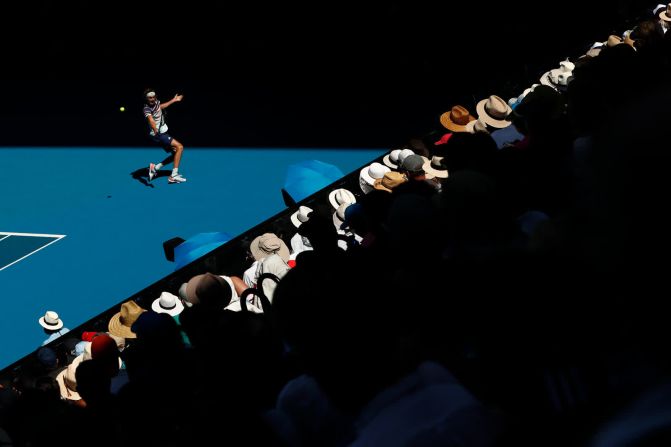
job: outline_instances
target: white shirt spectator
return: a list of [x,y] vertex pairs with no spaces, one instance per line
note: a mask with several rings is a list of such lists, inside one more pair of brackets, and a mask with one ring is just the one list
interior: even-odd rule
[[[229,285],[231,287],[232,295],[230,303],[223,309],[232,311],[237,312],[241,311],[241,307],[240,298],[235,289],[234,285],[232,281],[229,276],[220,275]],[[261,309],[253,303],[255,297],[251,296],[247,298],[247,309],[254,313],[263,313],[262,309]]]
[[55,332],[52,333],[46,340],[42,342],[42,346],[44,346],[52,341],[69,332],[69,328],[64,327],[59,330]]
[[291,239],[290,243],[292,252],[292,254],[296,255],[304,251],[314,250],[309,241],[306,237],[302,236],[297,232]]

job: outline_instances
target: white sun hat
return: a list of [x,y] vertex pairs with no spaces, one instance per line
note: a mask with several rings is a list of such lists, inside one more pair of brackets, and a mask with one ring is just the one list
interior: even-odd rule
[[372,191],[375,180],[383,177],[386,172],[390,172],[391,168],[379,163],[375,162],[361,169],[359,179],[359,183],[361,188],[364,193],[368,193]]
[[290,219],[293,225],[298,228],[303,223],[307,222],[309,219],[309,215],[313,210],[306,206],[300,206],[299,209],[290,216]]
[[154,312],[159,313],[165,313],[171,316],[175,316],[180,314],[183,310],[184,306],[180,299],[176,296],[168,292],[162,292],[159,298],[155,299],[152,303],[151,307]]
[[51,330],[60,330],[63,326],[63,321],[59,317],[57,313],[53,311],[47,311],[44,316],[39,318],[39,324],[46,329]]
[[394,149],[388,154],[386,154],[383,158],[383,162],[384,164],[392,169],[397,169],[400,162],[398,161],[398,157],[402,150],[403,149]]
[[356,203],[356,198],[353,193],[348,190],[343,188],[339,188],[334,190],[330,192],[328,198],[330,203],[334,209],[337,209],[341,204],[346,203]]

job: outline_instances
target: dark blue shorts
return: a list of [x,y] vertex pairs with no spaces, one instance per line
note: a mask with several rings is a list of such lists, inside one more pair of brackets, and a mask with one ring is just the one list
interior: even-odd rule
[[164,150],[168,152],[172,152],[173,148],[171,147],[171,143],[173,139],[168,133],[161,133],[157,136],[149,136],[157,145],[162,146]]

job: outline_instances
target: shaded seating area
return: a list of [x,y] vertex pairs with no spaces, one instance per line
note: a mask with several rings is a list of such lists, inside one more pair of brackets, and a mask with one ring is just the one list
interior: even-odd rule
[[[666,105],[671,68],[671,34],[665,32],[671,5],[654,6],[633,28],[588,45],[575,57],[547,69],[509,100],[494,94],[467,104],[448,104],[426,135],[410,135],[406,143],[291,206],[48,344],[46,348],[16,362],[1,372],[0,435],[16,445],[53,445],[55,436],[74,445],[206,445],[214,442],[285,446],[398,445],[426,446],[585,445],[664,445],[670,436],[668,389],[671,378],[664,296],[670,223],[663,206],[669,193],[667,132],[671,111]],[[80,436],[67,438],[61,427],[78,425]]]

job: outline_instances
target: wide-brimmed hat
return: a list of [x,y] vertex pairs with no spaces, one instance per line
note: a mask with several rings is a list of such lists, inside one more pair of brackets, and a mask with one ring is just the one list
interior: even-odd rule
[[553,88],[556,90],[565,90],[573,76],[573,71],[576,65],[568,60],[560,62],[560,68],[550,70],[542,75],[540,79],[540,83]]
[[136,334],[131,329],[132,324],[136,321],[140,314],[146,310],[141,307],[133,300],[122,303],[120,312],[113,315],[108,324],[108,331],[112,334],[120,337],[129,338],[136,338]]
[[231,285],[221,276],[210,273],[205,273],[193,277],[181,287],[179,292],[181,297],[189,303],[194,304],[203,304],[209,307],[217,307],[219,299],[221,299],[222,308],[227,305],[226,296],[229,296],[229,302],[233,292]]
[[57,375],[55,379],[58,384],[60,392],[62,398],[69,400],[79,400],[82,398],[77,391],[76,374],[76,370],[80,363],[85,360],[83,354],[74,359],[73,362]]
[[337,210],[334,211],[333,216],[333,223],[337,230],[340,230],[345,220],[345,210],[353,203],[344,203],[339,206]]
[[436,156],[434,155],[431,160],[427,159],[424,165],[424,171],[436,177],[441,178],[448,178],[448,171],[446,167],[442,165],[442,161],[444,157]]
[[477,120],[469,122],[466,126],[466,132],[474,134],[475,133],[489,133],[487,126],[482,120],[478,119]]
[[403,149],[393,149],[390,153],[386,154],[383,158],[383,162],[384,164],[392,169],[396,169],[397,168],[399,164],[398,157],[402,150]]
[[382,179],[375,180],[374,189],[385,191],[391,193],[393,189],[402,184],[408,181],[406,176],[402,173],[391,171],[393,172],[386,173]]
[[299,209],[290,216],[290,219],[293,225],[298,228],[303,223],[309,220],[309,215],[313,210],[306,206],[300,206]]
[[486,124],[496,128],[504,128],[512,124],[504,118],[512,111],[510,107],[501,97],[494,95],[492,95],[487,98],[479,101],[476,107],[478,118]]
[[171,316],[175,316],[180,314],[184,310],[184,306],[180,299],[176,296],[168,292],[163,291],[159,298],[155,299],[152,303],[151,307],[154,312],[159,313],[166,313]]
[[375,162],[367,166],[360,170],[360,179],[364,181],[368,185],[372,187],[376,179],[382,178],[386,172],[390,172],[390,168],[382,164]]
[[250,245],[250,250],[252,255],[257,262],[272,254],[277,253],[285,262],[289,260],[290,252],[287,246],[282,239],[281,239],[273,233],[265,233],[253,239]]
[[40,317],[38,321],[40,325],[46,329],[51,330],[58,330],[62,328],[64,324],[57,313],[53,311],[47,311],[43,317]]
[[332,207],[336,210],[342,203],[356,203],[356,198],[353,193],[348,190],[343,188],[339,188],[334,190],[329,193],[328,199]]
[[659,15],[660,18],[665,21],[671,21],[671,3],[669,3],[664,11],[660,12]]
[[476,120],[465,107],[458,105],[454,105],[450,111],[443,113],[440,117],[440,121],[443,126],[449,130],[455,132],[466,132],[466,125],[470,122]]

